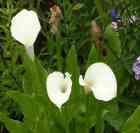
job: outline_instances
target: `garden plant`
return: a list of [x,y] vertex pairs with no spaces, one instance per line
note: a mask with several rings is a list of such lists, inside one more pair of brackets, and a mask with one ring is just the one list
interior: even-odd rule
[[0,133],[140,133],[140,5],[140,1],[136,0],[48,0],[0,0]]

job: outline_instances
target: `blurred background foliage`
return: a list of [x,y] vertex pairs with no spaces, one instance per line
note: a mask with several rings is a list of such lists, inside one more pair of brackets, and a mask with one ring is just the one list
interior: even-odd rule
[[[15,41],[11,36],[10,29],[9,29],[12,16],[13,16],[19,11],[24,8],[34,10],[37,12],[42,26],[42,29],[35,44],[35,54],[45,69],[49,73],[55,70],[64,71],[69,70],[74,74],[84,73],[90,64],[99,61],[103,61],[110,65],[116,75],[118,82],[118,97],[105,106],[111,110],[108,115],[104,115],[104,133],[116,133],[124,129],[125,133],[139,133],[140,119],[140,111],[139,107],[140,103],[140,82],[135,80],[132,70],[132,66],[136,59],[140,54],[140,19],[135,23],[128,23],[129,18],[134,15],[138,17],[140,16],[140,1],[136,0],[63,0],[56,0],[53,2],[61,7],[62,12],[62,16],[59,33],[54,35],[50,31],[49,19],[51,14],[49,9],[48,2],[50,0],[0,0],[0,111],[8,113],[9,117],[13,118],[13,119],[22,121],[23,117],[19,105],[7,96],[7,91],[16,90],[23,92],[23,78],[24,78],[26,69],[23,62],[22,53],[23,46]],[[94,133],[95,118],[94,115],[94,99],[89,96],[88,99],[89,103],[87,105],[89,109],[88,113],[83,106],[82,102],[86,100],[82,98],[79,102],[79,110],[76,112],[77,118],[72,117],[69,127],[72,131],[76,133],[79,131],[86,133],[82,127],[87,126],[90,133]],[[103,45],[106,50],[106,55],[95,46],[96,42],[90,34],[91,22],[94,18],[102,30],[104,40]],[[55,120],[55,127],[51,121],[49,123],[51,128],[53,127],[52,133],[61,132],[65,132],[64,125],[59,121],[60,114],[55,108],[51,114],[51,115],[55,114],[53,119]],[[112,9],[116,9],[124,25],[120,27],[118,31],[113,31],[110,26],[112,21],[111,14]],[[4,133],[8,132],[2,122],[0,125],[0,132]],[[127,131],[128,127],[133,129]],[[80,127],[73,127],[77,124]],[[84,125],[86,121],[88,125]],[[77,5],[79,2],[80,6]],[[82,96],[83,92],[81,92]]]

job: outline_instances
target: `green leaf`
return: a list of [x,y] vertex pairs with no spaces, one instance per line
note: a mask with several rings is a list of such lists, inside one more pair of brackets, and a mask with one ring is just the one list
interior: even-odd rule
[[116,70],[116,74],[115,72],[118,83],[118,86],[119,90],[118,91],[118,95],[121,95],[125,90],[126,89],[128,88],[130,80],[130,74],[126,71],[122,65],[118,66],[120,65],[115,66],[118,67],[114,70]]
[[87,65],[87,67],[92,64],[98,62],[100,59],[100,55],[98,51],[95,46],[93,46],[90,51],[88,58]]
[[95,4],[98,12],[99,14],[100,17],[101,15],[102,21],[103,24],[107,24],[108,18],[106,11],[104,9],[104,2],[101,0],[95,0]]
[[[45,111],[47,114],[47,120],[45,116],[44,119],[46,119],[47,122],[45,122],[49,125],[47,127],[49,131],[48,133],[57,133],[55,132],[60,133],[65,133],[65,123],[63,118],[64,116],[64,114],[58,110],[58,108],[48,100],[48,97],[44,96],[39,96],[35,98],[37,99],[36,100],[41,103],[42,103],[45,109]],[[44,126],[46,126],[45,124]]]
[[36,58],[33,62],[26,54],[24,57],[24,65],[25,69],[24,80],[24,92],[28,94],[44,95],[46,94],[46,81],[47,73],[43,67],[42,67],[40,63]]
[[38,94],[45,95],[46,95],[46,84],[47,72],[41,64],[39,60],[37,58],[35,61],[36,65],[35,63],[36,67],[37,75],[37,78],[40,84],[40,91],[39,89]]
[[82,3],[78,3],[74,5],[72,9],[73,10],[80,10],[84,5]]
[[48,125],[47,118],[47,113],[45,107],[42,102],[38,101],[38,100],[37,96],[32,96],[18,92],[14,91],[10,91],[9,93],[8,91],[8,96],[10,96],[14,101],[18,103],[24,116],[24,122],[25,126],[35,133],[42,132],[42,133],[46,133],[48,129],[47,128],[47,123]]
[[[78,108],[80,107],[77,107],[77,103],[79,105],[81,97],[82,90],[79,85],[79,77],[80,71],[78,65],[76,50],[74,46],[72,46],[71,49],[70,49],[66,59],[66,71],[68,72],[72,75],[71,80],[72,78],[72,90],[70,98],[68,102],[68,106],[64,106],[64,110],[63,110],[65,122],[66,123],[65,128],[66,126],[66,130],[68,130],[68,127],[69,123],[73,118],[74,117],[76,116]],[[77,109],[75,109],[76,107]]]
[[76,51],[74,46],[72,46],[68,54],[66,61],[66,71],[70,73],[72,76],[73,86],[71,98],[77,99],[78,98],[80,94],[79,79],[80,71],[78,65],[77,56]]
[[11,132],[9,133],[31,133],[25,126],[24,128],[24,124],[19,121],[11,119],[4,113],[0,112],[0,121],[3,122],[8,130],[9,131]]
[[135,133],[139,130],[140,122],[140,106],[138,106],[132,115],[131,115],[123,126],[121,132],[124,133]]
[[119,58],[121,54],[121,42],[119,37],[119,33],[115,31],[113,31],[111,24],[107,26],[105,32],[105,36],[107,40],[108,43],[107,44],[113,51],[114,52],[116,53]]
[[109,112],[106,116],[105,118],[106,120],[110,125],[116,129],[116,131],[119,131],[126,118],[125,118],[124,114],[122,114],[118,112]]

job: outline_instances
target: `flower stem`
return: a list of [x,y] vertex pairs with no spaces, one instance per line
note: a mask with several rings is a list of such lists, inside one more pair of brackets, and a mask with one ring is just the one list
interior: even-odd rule
[[103,115],[102,117],[103,110],[101,104],[102,103],[97,103],[96,108],[96,119],[95,132],[98,133],[103,133],[104,131],[104,124]]
[[26,50],[27,53],[29,57],[33,60],[34,60],[34,46],[32,45],[30,46],[25,46]]

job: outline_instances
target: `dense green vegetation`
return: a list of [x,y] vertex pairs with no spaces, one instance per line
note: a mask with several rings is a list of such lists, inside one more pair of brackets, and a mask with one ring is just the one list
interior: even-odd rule
[[[51,26],[49,22],[51,15],[50,9],[52,5],[50,5],[50,0],[0,0],[0,133],[82,133],[140,133],[140,81],[135,79],[135,74],[132,69],[136,60],[140,55],[140,1],[136,0],[58,0],[54,0],[55,5],[59,6],[62,12],[58,31],[55,35],[51,31]],[[116,77],[118,86],[117,89],[117,97],[108,102],[99,101],[91,94],[86,95],[83,88],[79,84],[79,75],[85,73],[89,65],[97,62],[104,62],[110,66]],[[40,22],[42,28],[34,45],[35,53],[35,61],[31,61],[27,54],[23,45],[15,40],[11,35],[10,29],[12,17],[23,9],[34,10],[38,15]],[[72,76],[71,78],[73,82],[72,91],[71,95],[68,101],[64,104],[60,111],[49,99],[46,90],[46,78],[53,71],[69,72]],[[116,10],[121,22],[116,31],[112,27],[112,9]],[[100,30],[99,32],[91,29],[91,24],[92,20],[96,20],[97,26]],[[131,16],[136,16],[137,20],[133,22],[130,22]],[[102,39],[97,38],[101,36]]]

